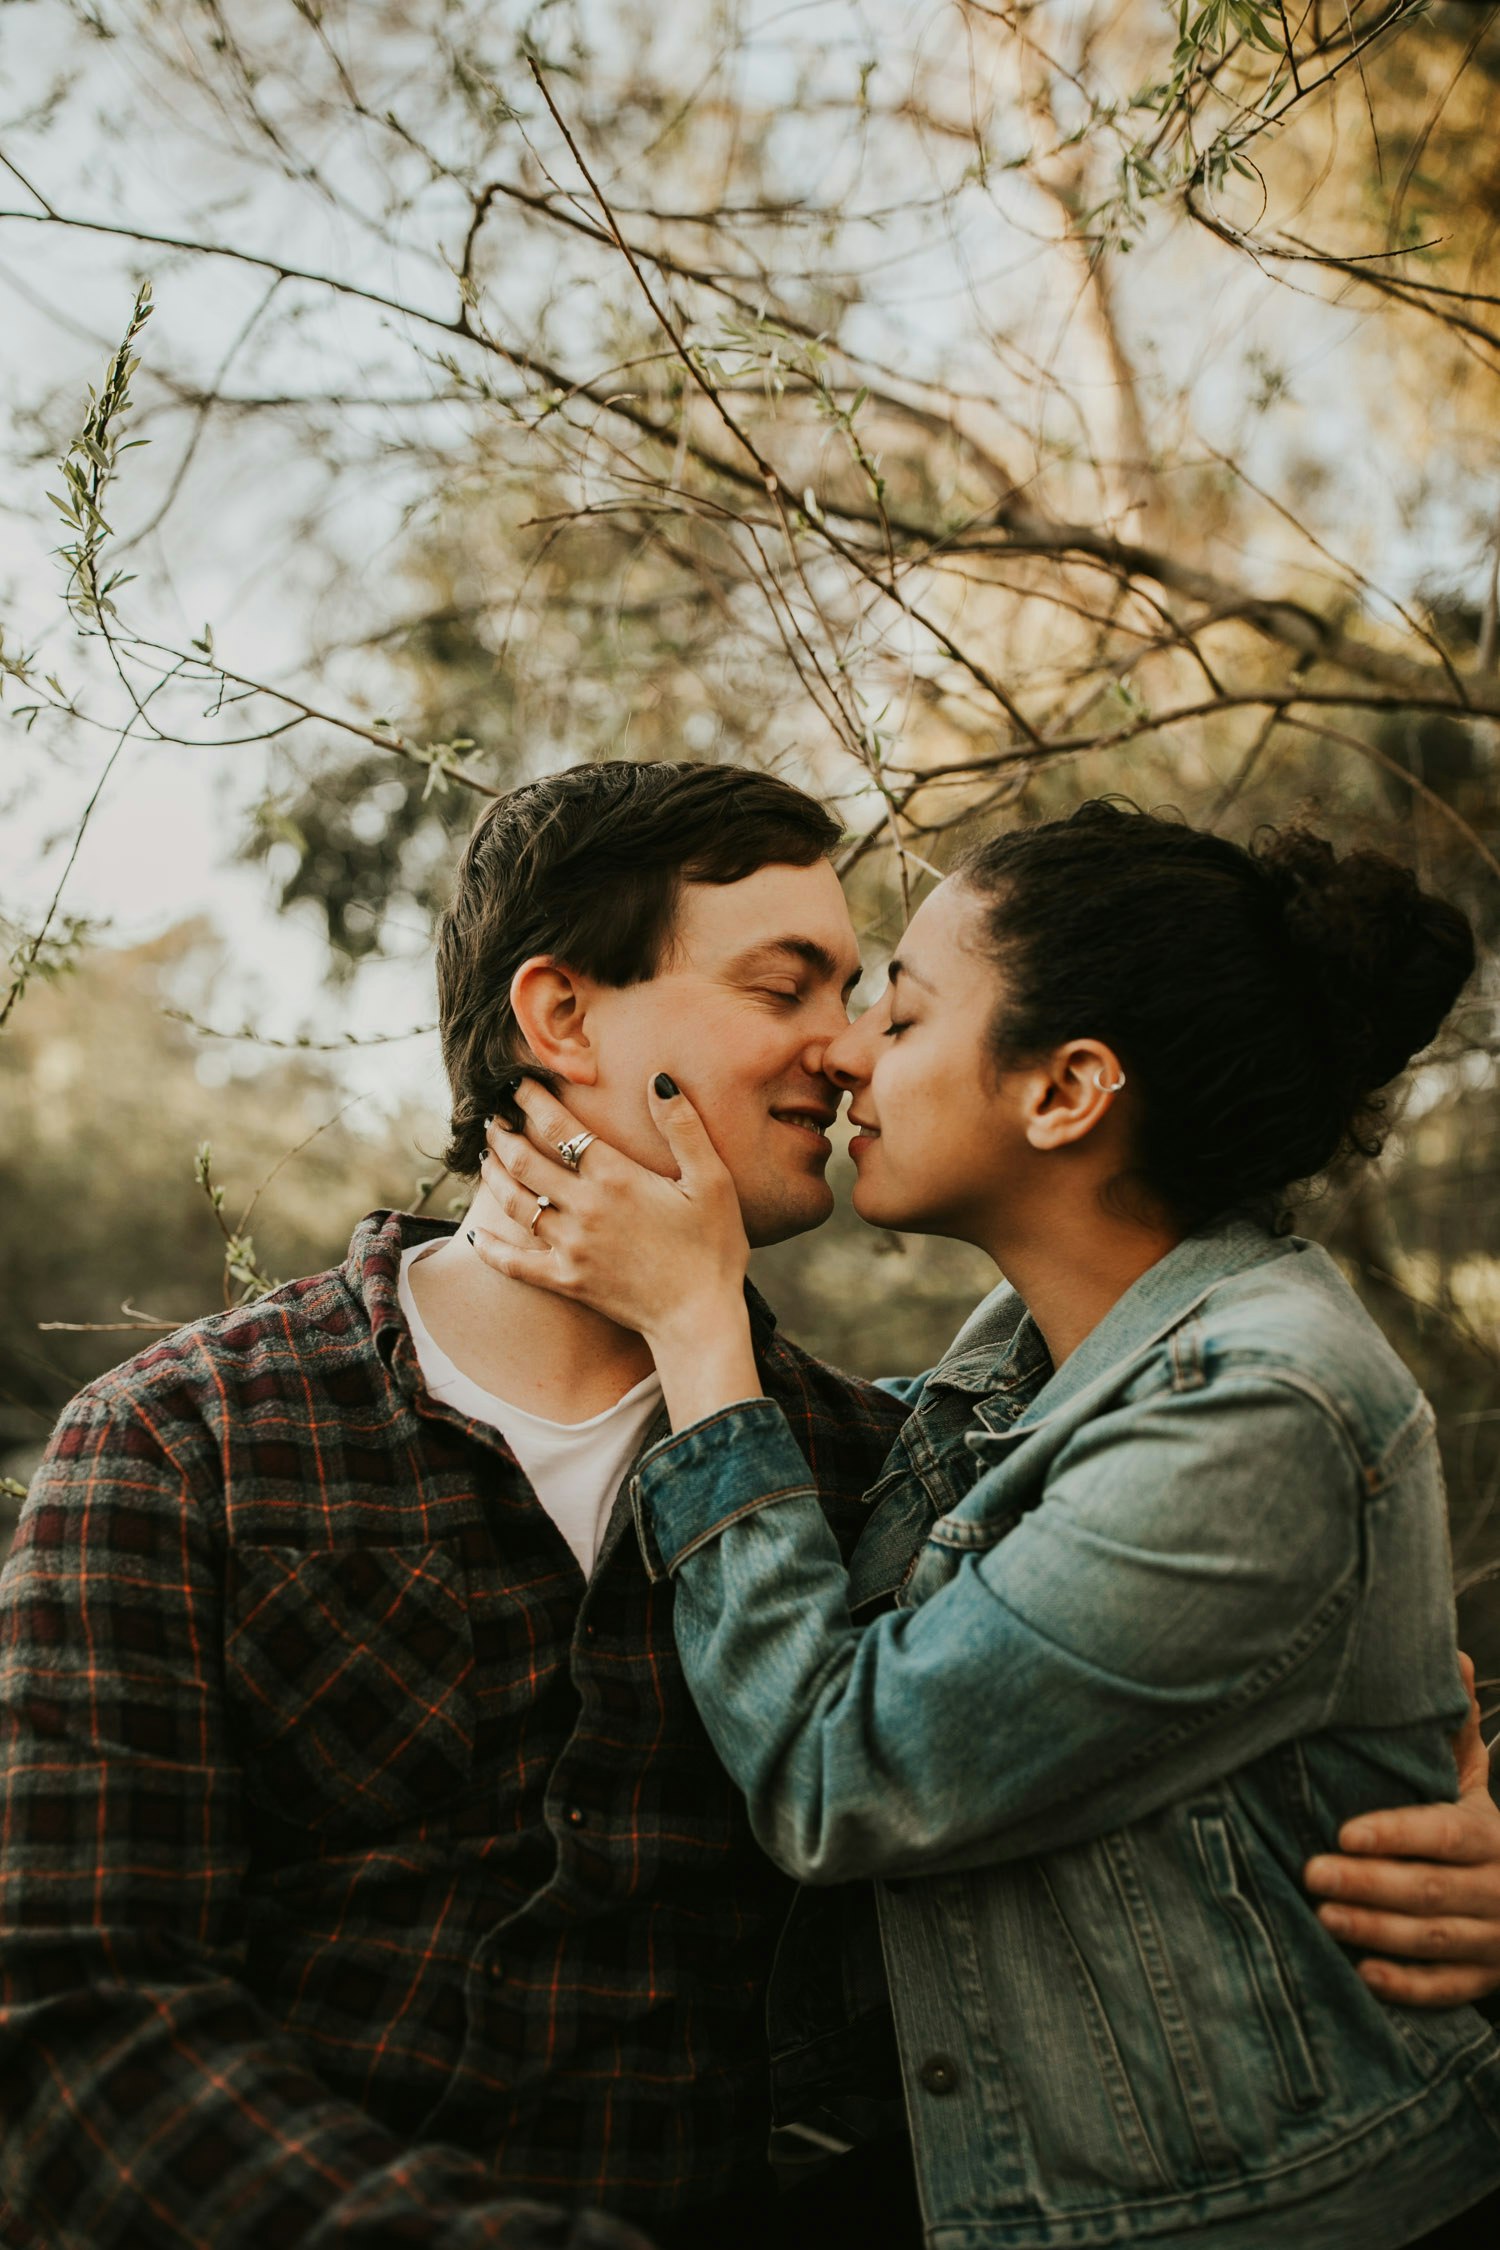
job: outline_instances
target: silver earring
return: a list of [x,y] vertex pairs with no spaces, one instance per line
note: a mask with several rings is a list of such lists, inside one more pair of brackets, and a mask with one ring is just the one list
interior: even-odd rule
[[1102,1092],[1113,1093],[1120,1091],[1126,1085],[1126,1077],[1123,1069],[1114,1081],[1106,1081],[1102,1065],[1096,1073],[1095,1084]]

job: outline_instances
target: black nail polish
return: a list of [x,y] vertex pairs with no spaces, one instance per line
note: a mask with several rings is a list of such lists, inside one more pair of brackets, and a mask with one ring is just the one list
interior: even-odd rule
[[476,1243],[476,1236],[474,1230],[466,1230],[466,1238],[472,1246]]
[[667,1073],[658,1073],[654,1081],[654,1090],[660,1099],[670,1099],[678,1096],[680,1089]]

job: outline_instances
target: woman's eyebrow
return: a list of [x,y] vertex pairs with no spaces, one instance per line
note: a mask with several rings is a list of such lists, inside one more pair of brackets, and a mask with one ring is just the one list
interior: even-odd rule
[[[782,964],[789,958],[809,967],[830,982],[840,977],[841,965],[836,955],[820,941],[800,936],[785,936],[756,945],[734,959],[730,965],[730,974],[744,975]],[[843,989],[846,995],[858,982],[862,971],[857,964],[844,978]]]

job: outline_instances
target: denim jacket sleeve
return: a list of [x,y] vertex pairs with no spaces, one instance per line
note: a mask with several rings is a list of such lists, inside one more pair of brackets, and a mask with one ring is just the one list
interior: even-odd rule
[[[746,1794],[758,1840],[787,1871],[805,1883],[957,1868],[1069,1843],[1140,1817],[1325,1718],[1335,1692],[1360,1586],[1359,1470],[1341,1424],[1293,1381],[1258,1373],[1104,1412],[1082,1425],[1053,1462],[1040,1500],[1011,1531],[963,1555],[929,1598],[857,1628],[850,1620],[846,1574],[781,1411],[766,1399],[737,1404],[663,1442],[642,1466],[641,1497],[676,1589],[676,1631],[690,1686],[721,1757]],[[983,1478],[963,1508],[967,1526],[983,1522]]]

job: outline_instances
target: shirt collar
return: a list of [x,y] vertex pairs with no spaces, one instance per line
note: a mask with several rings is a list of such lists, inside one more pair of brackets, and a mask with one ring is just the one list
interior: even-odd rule
[[[367,1215],[356,1227],[342,1271],[352,1295],[364,1306],[375,1349],[398,1387],[409,1396],[423,1387],[415,1349],[399,1298],[399,1278],[402,1256],[414,1243],[429,1244],[453,1237],[458,1232],[457,1223],[434,1220],[404,1212],[378,1210]],[[747,1281],[745,1292],[754,1348],[758,1354],[772,1347],[777,1318],[758,1290]]]
[[364,1306],[376,1352],[400,1390],[409,1395],[422,1387],[415,1349],[399,1298],[399,1276],[403,1252],[415,1243],[430,1244],[452,1237],[458,1231],[455,1223],[428,1219],[409,1213],[377,1209],[358,1222],[342,1271],[352,1295]]

